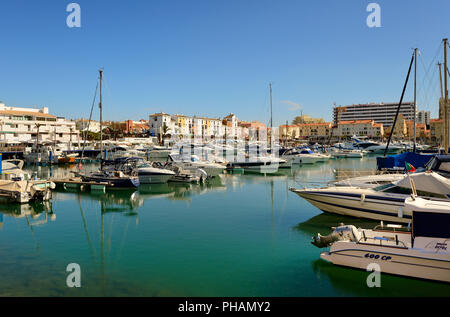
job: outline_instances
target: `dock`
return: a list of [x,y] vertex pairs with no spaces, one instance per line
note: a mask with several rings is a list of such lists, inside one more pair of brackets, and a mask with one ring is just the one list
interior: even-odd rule
[[100,182],[84,181],[79,177],[73,177],[69,178],[57,179],[52,179],[52,182],[66,190],[69,189],[89,190],[92,192],[105,192],[106,188],[112,188],[113,184],[106,182]]

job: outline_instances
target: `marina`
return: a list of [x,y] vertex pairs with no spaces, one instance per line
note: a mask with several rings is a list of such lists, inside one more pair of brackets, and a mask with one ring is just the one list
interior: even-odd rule
[[[51,201],[41,204],[2,205],[0,216],[1,223],[0,270],[4,278],[0,281],[1,296],[26,296],[38,293],[43,296],[138,296],[400,296],[427,296],[450,294],[450,285],[382,274],[383,288],[370,290],[365,284],[367,272],[336,266],[320,259],[321,250],[311,245],[311,237],[320,232],[324,234],[339,223],[352,224],[366,228],[375,227],[380,222],[324,213],[289,191],[290,187],[306,184],[324,186],[340,179],[339,172],[376,172],[376,157],[370,156],[361,159],[342,159],[313,164],[297,165],[290,169],[280,169],[275,173],[224,173],[203,184],[172,183],[141,185],[136,190],[120,189],[92,192],[86,188],[55,188]],[[68,184],[76,166],[29,166],[24,168],[42,178],[65,179]],[[64,267],[70,262],[79,263],[83,269],[83,287],[77,290],[65,287]],[[85,164],[84,169],[94,171],[99,168],[99,164]]]
[[137,308],[131,297],[148,297],[140,303],[151,311],[204,313],[250,311],[282,313],[281,309],[291,309],[295,314],[308,309],[323,314],[354,310],[352,297],[367,298],[366,310],[385,310],[389,297],[403,315],[422,303],[416,299],[401,303],[401,298],[439,297],[437,305],[450,296],[450,122],[448,39],[450,0],[436,0],[431,4],[421,0],[376,2],[272,0],[186,1],[136,1],[133,5],[119,0],[106,6],[98,1],[66,2],[3,1],[0,31],[4,48],[0,54],[0,116],[0,298],[19,297],[26,307],[36,310],[36,304],[25,305],[26,297],[123,298]]

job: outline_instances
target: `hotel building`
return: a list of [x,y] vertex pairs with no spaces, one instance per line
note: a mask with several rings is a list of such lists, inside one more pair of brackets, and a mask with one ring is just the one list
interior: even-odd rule
[[[398,107],[398,103],[370,103],[366,104],[362,104],[333,107],[333,115],[334,125],[337,125],[341,121],[351,121],[372,120],[376,123],[382,123],[384,128],[392,126]],[[414,102],[402,102],[399,113],[401,114],[405,120],[414,120]]]

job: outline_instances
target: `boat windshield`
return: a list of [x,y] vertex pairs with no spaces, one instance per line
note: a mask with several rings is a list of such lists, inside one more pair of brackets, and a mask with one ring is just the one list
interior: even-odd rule
[[[374,188],[375,191],[388,193],[401,194],[408,195],[412,194],[412,192],[410,188],[403,187],[397,186],[394,184],[391,183],[382,185],[379,186]],[[421,190],[415,190],[417,191],[417,195],[421,197],[427,197],[442,198],[446,199],[447,198],[444,194],[438,193],[434,193]]]

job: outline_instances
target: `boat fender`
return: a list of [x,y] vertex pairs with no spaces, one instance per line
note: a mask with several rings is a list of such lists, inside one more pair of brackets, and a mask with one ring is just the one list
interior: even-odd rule
[[363,194],[365,193],[361,194],[361,203],[364,203],[365,201],[365,194]]

